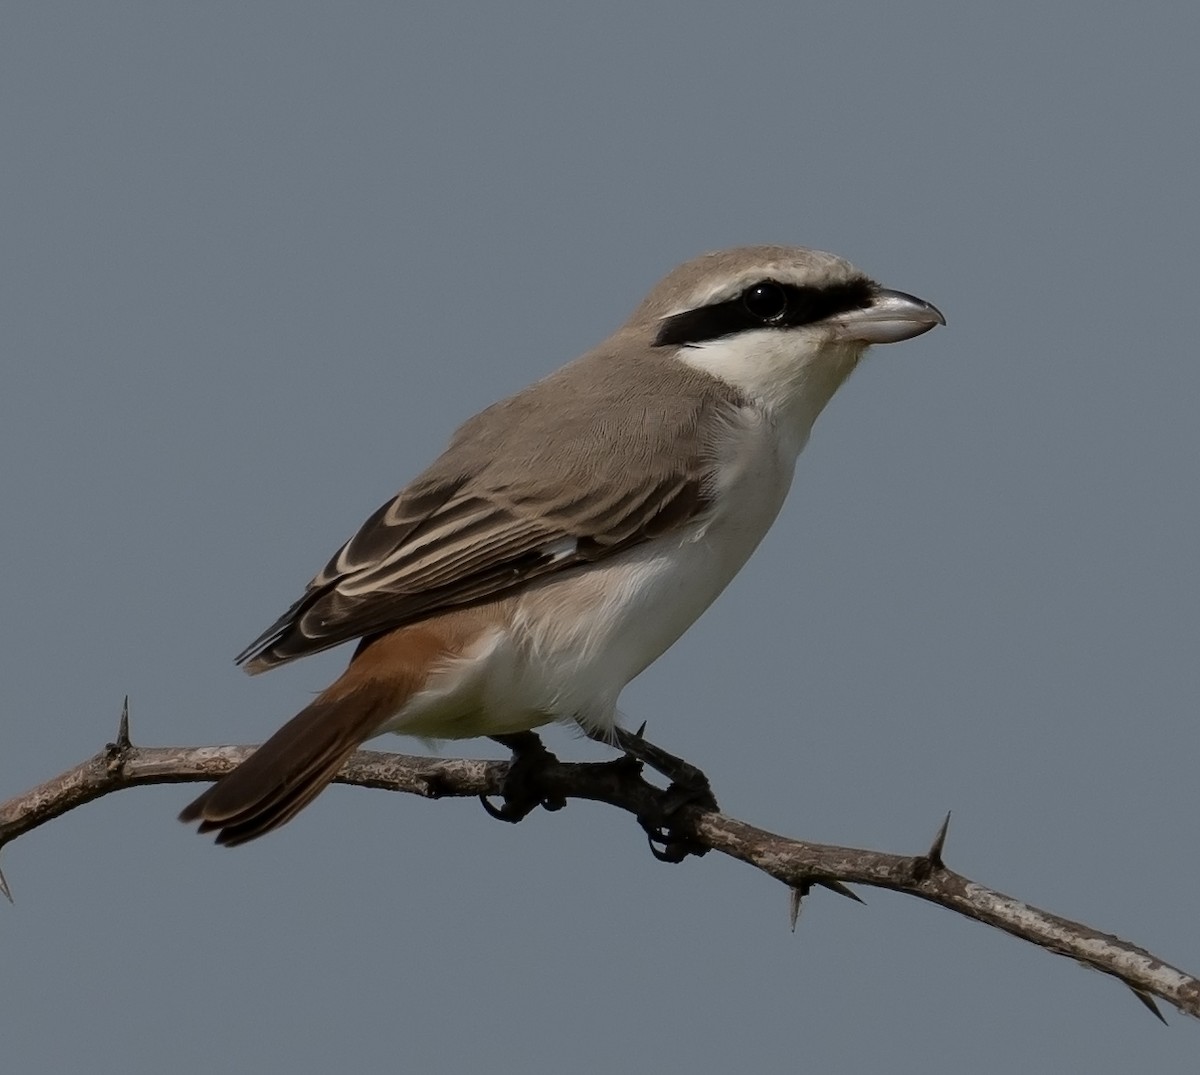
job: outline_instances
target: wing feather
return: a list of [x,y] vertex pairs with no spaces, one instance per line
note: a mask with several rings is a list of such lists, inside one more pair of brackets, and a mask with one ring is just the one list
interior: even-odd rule
[[[377,510],[312,581],[303,596],[236,659],[253,673],[355,638],[372,636],[448,609],[501,597],[549,574],[566,571],[616,553],[684,525],[708,510],[715,457],[704,431],[720,425],[702,420],[713,409],[739,405],[740,400],[710,377],[700,384],[670,384],[655,408],[627,395],[628,380],[594,374],[588,391],[569,394],[566,405],[548,409],[545,395],[569,368],[477,416],[461,429],[441,458],[409,486]],[[662,374],[670,379],[701,377],[675,361]]]

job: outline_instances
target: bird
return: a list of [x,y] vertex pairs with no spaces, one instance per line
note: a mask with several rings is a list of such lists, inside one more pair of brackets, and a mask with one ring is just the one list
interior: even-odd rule
[[619,731],[617,704],[622,689],[672,645],[734,578],[776,518],[815,420],[872,345],[908,340],[947,322],[937,307],[913,295],[885,288],[837,255],[796,246],[743,246],[694,257],[667,274],[610,337],[572,362],[464,422],[435,461],[366,520],[284,614],[235,658],[252,675],[350,641],[358,642],[343,673],[253,753],[194,800],[179,815],[230,847],[282,826],[319,794],[359,745],[387,731],[439,741],[489,736],[507,743],[553,721],[576,725],[591,737],[612,742]]

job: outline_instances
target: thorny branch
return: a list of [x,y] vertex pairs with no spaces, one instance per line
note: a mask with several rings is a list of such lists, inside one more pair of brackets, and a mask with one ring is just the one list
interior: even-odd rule
[[[663,838],[656,820],[671,814],[671,838],[695,853],[717,851],[753,865],[792,889],[793,920],[801,899],[815,884],[854,897],[844,884],[866,885],[905,893],[949,909],[1094,968],[1125,983],[1161,1019],[1153,997],[1166,1001],[1186,1014],[1200,1018],[1200,981],[1129,942],[1039,909],[955,873],[942,862],[948,816],[927,853],[909,856],[812,843],[783,837],[697,805],[668,806],[667,793],[644,779],[639,765],[626,761],[569,764],[550,757],[538,778],[547,803],[556,806],[570,797],[604,802],[634,815],[654,840]],[[126,710],[115,742],[87,761],[0,805],[0,847],[73,809],[112,792],[140,785],[214,780],[250,755],[251,746],[177,747],[140,748],[130,742]],[[430,798],[501,795],[511,762],[429,758],[365,750],[353,754],[336,780],[341,783],[408,793]],[[0,874],[0,891],[11,900],[9,888]]]

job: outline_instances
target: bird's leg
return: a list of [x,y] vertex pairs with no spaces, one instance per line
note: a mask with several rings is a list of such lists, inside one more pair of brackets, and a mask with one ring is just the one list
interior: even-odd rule
[[[624,753],[642,762],[666,778],[682,792],[694,794],[698,798],[712,798],[710,782],[703,771],[681,758],[668,752],[645,739],[640,728],[635,734],[619,727],[614,727],[611,732],[612,740]],[[715,802],[709,809],[716,809]]]
[[584,728],[589,738],[615,746],[627,756],[646,765],[668,779],[670,783],[663,795],[657,817],[638,817],[648,836],[652,853],[662,861],[679,862],[690,854],[704,854],[708,849],[692,843],[672,822],[672,818],[685,806],[694,805],[702,809],[715,811],[719,809],[708,778],[699,768],[647,741],[643,736],[644,724],[635,734],[618,727],[605,731]]
[[547,796],[542,785],[541,776],[547,766],[557,762],[555,755],[548,751],[537,734],[529,730],[511,734],[491,736],[494,741],[504,746],[512,752],[510,766],[501,787],[502,805],[496,806],[485,796],[480,796],[481,802],[489,815],[499,820],[514,823],[518,822],[539,806],[552,811],[560,809],[567,804],[562,796]]

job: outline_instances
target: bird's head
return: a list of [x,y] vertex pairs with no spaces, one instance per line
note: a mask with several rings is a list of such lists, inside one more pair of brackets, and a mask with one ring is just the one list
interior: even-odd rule
[[752,245],[699,256],[675,269],[652,290],[625,327],[649,337],[655,349],[671,349],[678,359],[732,385],[789,424],[795,424],[802,438],[836,389],[854,369],[868,345],[910,339],[946,322],[938,308],[912,295],[884,288],[841,258],[825,252],[794,247]]

